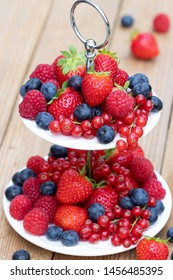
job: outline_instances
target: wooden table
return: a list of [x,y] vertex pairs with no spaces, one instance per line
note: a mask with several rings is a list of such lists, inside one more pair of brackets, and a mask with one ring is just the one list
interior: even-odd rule
[[[18,113],[19,89],[22,83],[28,79],[29,73],[40,63],[52,63],[62,50],[67,50],[69,44],[75,44],[79,51],[83,49],[82,43],[78,40],[71,27],[69,15],[73,0],[60,1],[52,0],[44,0],[40,1],[34,0],[0,0],[0,82],[0,161],[0,197],[1,201],[4,193],[4,189],[13,174],[25,165],[28,158],[32,155],[46,155],[51,144],[32,134],[22,123]],[[173,195],[173,130],[172,107],[173,83],[173,61],[172,57],[173,49],[173,28],[166,34],[155,34],[160,48],[160,54],[156,59],[149,61],[136,60],[130,53],[129,40],[130,33],[133,29],[123,29],[120,25],[120,17],[125,14],[131,14],[135,20],[134,28],[143,31],[152,31],[152,19],[157,12],[166,12],[171,18],[173,13],[173,1],[143,0],[96,0],[95,2],[104,10],[110,22],[111,28],[111,36],[108,47],[112,51],[117,51],[121,67],[126,69],[128,73],[134,74],[138,72],[144,73],[148,76],[153,87],[164,103],[161,117],[158,124],[150,134],[143,138],[140,142],[145,151],[145,155],[152,161],[155,168],[164,178],[168,184]],[[0,218],[1,222],[0,229],[0,259],[6,260],[11,259],[12,253],[17,250],[23,248],[29,251],[33,260],[66,259],[135,259],[135,250],[113,255],[98,257],[77,257],[54,253],[38,247],[25,240],[14,231],[6,220],[1,203]],[[104,40],[104,25],[95,10],[88,5],[79,5],[76,15],[76,21],[81,32],[84,36],[95,39],[98,44]],[[159,234],[160,238],[165,238],[167,229],[173,225],[173,215],[172,213],[164,229]],[[169,242],[170,254],[173,250],[173,245]]]

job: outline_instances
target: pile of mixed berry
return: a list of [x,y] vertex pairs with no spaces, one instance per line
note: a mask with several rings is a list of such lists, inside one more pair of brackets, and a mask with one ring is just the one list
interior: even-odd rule
[[119,151],[117,148],[108,150],[94,151],[90,152],[82,150],[69,149],[58,145],[52,145],[46,158],[38,155],[31,156],[26,163],[26,167],[12,176],[12,184],[6,188],[5,195],[9,203],[9,214],[15,219],[23,222],[23,226],[24,230],[36,236],[45,235],[50,240],[54,241],[58,240],[67,246],[77,245],[79,241],[84,242],[95,243],[110,239],[113,246],[117,246],[122,245],[127,248],[136,244],[148,228],[152,227],[164,210],[164,205],[162,201],[166,194],[166,192],[156,175],[151,161],[144,156],[144,152],[140,146],[132,150],[128,149]]
[[52,64],[39,64],[31,74],[28,81],[20,87],[20,93],[22,97],[22,101],[19,105],[19,114],[23,118],[35,121],[38,127],[42,129],[47,130],[54,134],[62,134],[66,136],[70,135],[77,138],[82,137],[89,139],[96,137],[100,143],[107,144],[114,140],[117,133],[126,140],[126,143],[134,149],[137,145],[138,139],[143,135],[145,126],[146,126],[150,112],[157,112],[161,110],[163,105],[161,100],[157,97],[153,95],[152,88],[148,78],[145,74],[137,73],[129,77],[128,73],[119,67],[118,61],[116,54],[104,49],[100,50],[94,59],[93,67],[86,72],[86,55],[85,51],[78,54],[74,46],[69,46],[69,51],[62,51],[62,54],[58,56]]

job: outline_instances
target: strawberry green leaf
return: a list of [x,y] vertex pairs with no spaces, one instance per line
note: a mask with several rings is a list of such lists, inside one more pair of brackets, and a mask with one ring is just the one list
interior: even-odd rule
[[75,47],[73,45],[69,45],[69,50],[72,56],[76,56],[77,55],[77,51]]
[[67,58],[70,58],[71,56],[71,54],[69,52],[65,51],[61,51],[62,55]]
[[61,66],[66,63],[66,58],[62,58],[58,59],[58,61],[57,66]]

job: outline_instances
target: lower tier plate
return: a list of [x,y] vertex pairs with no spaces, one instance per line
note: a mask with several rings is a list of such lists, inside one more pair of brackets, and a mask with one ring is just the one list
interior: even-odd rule
[[[134,248],[136,246],[132,246],[129,248],[125,248],[121,246],[116,247],[112,245],[110,240],[106,241],[100,241],[96,244],[92,244],[88,242],[81,241],[75,246],[69,247],[65,246],[59,241],[50,241],[44,236],[36,236],[32,235],[25,231],[23,227],[23,221],[18,221],[12,218],[9,212],[9,208],[10,202],[6,198],[4,194],[3,201],[3,206],[6,217],[9,223],[14,230],[21,236],[25,239],[38,246],[53,252],[69,255],[78,256],[100,256],[120,253]],[[155,172],[159,181],[161,182],[163,187],[166,191],[165,199],[164,197],[163,202],[165,209],[161,215],[159,215],[158,220],[144,232],[144,234],[152,237],[159,233],[168,221],[171,212],[172,206],[172,198],[170,190],[167,184],[161,175]],[[11,180],[6,188],[13,184]]]

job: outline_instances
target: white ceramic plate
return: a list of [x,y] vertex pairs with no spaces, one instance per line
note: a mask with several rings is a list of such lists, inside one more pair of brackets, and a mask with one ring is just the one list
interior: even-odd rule
[[[29,119],[22,118],[23,123],[25,124],[27,128],[31,130],[33,133],[47,141],[56,144],[69,148],[79,149],[83,150],[102,150],[106,149],[115,148],[115,144],[120,137],[118,133],[112,142],[107,144],[100,144],[95,136],[93,139],[86,139],[82,137],[78,138],[77,138],[70,136],[65,136],[61,134],[54,134],[52,133],[48,130],[44,130],[38,127],[35,121],[27,120]],[[156,125],[159,120],[161,114],[160,110],[159,112],[150,112],[147,124],[144,128],[144,132],[143,136],[147,135]],[[153,95],[157,96],[154,91],[153,90]]]
[[[112,246],[110,240],[106,241],[101,241],[96,244],[91,244],[88,242],[79,242],[79,244],[75,246],[69,247],[64,246],[60,241],[50,241],[44,236],[35,236],[30,234],[24,230],[23,226],[22,221],[18,221],[12,218],[9,212],[9,206],[10,202],[6,198],[4,194],[3,201],[3,205],[5,214],[8,221],[14,230],[25,239],[38,246],[53,252],[77,256],[98,256],[114,254],[123,252],[134,248],[136,246],[132,246],[129,248],[125,248],[121,246],[116,247]],[[165,208],[164,212],[160,215],[156,223],[148,228],[144,233],[149,236],[154,236],[161,231],[167,222],[171,212],[172,204],[172,200],[171,193],[168,186],[163,178],[156,171],[157,178],[162,184],[166,191],[166,195],[163,201]],[[12,182],[9,182],[8,186],[12,185]]]

